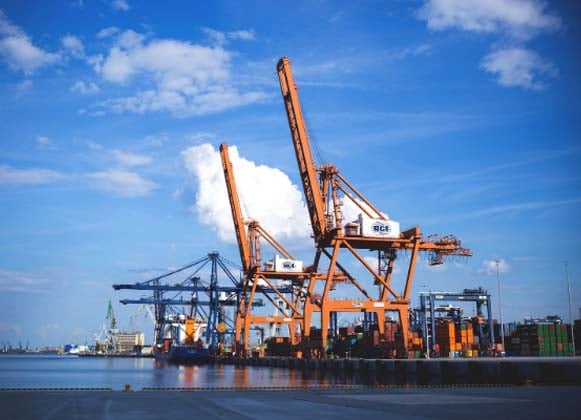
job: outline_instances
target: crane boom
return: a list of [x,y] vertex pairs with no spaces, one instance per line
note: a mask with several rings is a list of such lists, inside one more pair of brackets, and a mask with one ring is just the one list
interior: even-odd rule
[[297,88],[292,73],[290,61],[288,57],[282,57],[277,64],[277,70],[282,94],[285,106],[301,179],[314,235],[315,241],[322,239],[326,232],[326,223],[324,207],[324,203],[318,181],[316,167],[312,155],[309,143],[308,136],[297,92]]
[[220,153],[226,184],[235,231],[242,264],[245,272],[248,272],[251,268],[251,255],[250,248],[242,216],[238,194],[233,173],[232,166],[229,156],[227,144],[223,143],[220,146]]

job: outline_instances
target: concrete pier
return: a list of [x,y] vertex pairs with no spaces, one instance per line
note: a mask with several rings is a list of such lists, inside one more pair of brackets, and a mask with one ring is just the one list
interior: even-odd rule
[[511,419],[543,420],[550,419],[577,419],[581,410],[578,387],[555,386],[537,387],[531,386],[515,387],[388,387],[380,389],[354,386],[349,388],[279,389],[275,390],[253,389],[208,390],[186,389],[165,390],[103,391],[12,391],[0,390],[0,405],[2,409],[2,418],[18,420],[94,420],[98,419],[149,420],[185,419],[192,418],[241,420],[246,419],[278,419],[332,418],[338,420],[348,420],[377,417],[404,420],[417,420],[465,418],[470,420]]

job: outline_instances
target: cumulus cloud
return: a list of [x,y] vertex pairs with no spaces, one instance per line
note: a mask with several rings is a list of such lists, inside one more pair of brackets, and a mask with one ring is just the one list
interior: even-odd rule
[[505,259],[499,259],[497,260],[487,260],[483,261],[482,266],[480,272],[488,275],[496,275],[498,269],[498,273],[503,273],[510,272],[512,267],[507,263]]
[[527,39],[542,31],[558,30],[561,26],[561,21],[559,17],[546,12],[546,3],[536,0],[429,0],[419,10],[417,14],[420,19],[425,20],[431,29],[439,30],[451,28],[457,28],[468,31],[491,33],[505,33],[518,38]]
[[128,171],[124,169],[111,168],[107,170],[88,174],[87,178],[92,181],[95,188],[103,191],[112,193],[117,196],[127,198],[148,196],[157,188],[157,184],[142,177],[137,173]]
[[557,71],[553,64],[542,59],[538,54],[531,50],[523,48],[511,48],[494,51],[488,54],[481,62],[481,68],[490,73],[497,76],[497,80],[500,85],[508,87],[520,87],[533,90],[540,90],[546,87],[546,84],[538,80],[541,76],[556,77]]
[[83,94],[91,94],[98,93],[100,90],[98,86],[94,83],[92,82],[86,83],[83,81],[77,81],[70,89],[71,91],[76,92]]
[[152,159],[148,156],[136,154],[134,153],[126,152],[119,150],[112,150],[111,152],[113,156],[117,159],[120,164],[124,166],[136,166],[145,165],[151,163]]
[[0,10],[0,57],[14,70],[21,71],[29,75],[39,68],[48,65],[53,64],[61,60],[60,55],[46,51],[34,45],[29,37],[18,27],[10,22],[2,10]]
[[24,169],[26,170],[16,169],[6,165],[0,165],[0,185],[34,185],[47,184],[67,178],[62,174],[53,170],[41,169]]
[[60,40],[65,50],[74,57],[79,58],[83,58],[85,55],[83,42],[79,38],[72,35],[67,35]]
[[179,116],[202,115],[265,100],[267,96],[264,92],[258,91],[240,92],[231,82],[229,64],[233,54],[220,46],[209,47],[168,39],[147,41],[143,35],[133,31],[124,31],[118,35],[114,44],[106,56],[99,60],[95,59],[94,68],[107,82],[127,86],[134,82],[139,87],[133,96],[108,99],[95,105],[97,109],[111,111],[117,113],[131,112],[140,114],[159,111],[172,113]]
[[[241,157],[236,147],[232,146],[228,150],[234,171],[244,217],[255,219],[271,234],[279,239],[287,238],[304,239],[309,238],[310,234],[308,215],[300,191],[283,172],[276,168],[260,165]],[[192,147],[181,152],[187,172],[193,176],[195,195],[195,202],[191,207],[192,212],[196,215],[199,221],[215,229],[222,241],[235,242],[235,237],[229,202],[219,152],[211,145],[207,143]]]

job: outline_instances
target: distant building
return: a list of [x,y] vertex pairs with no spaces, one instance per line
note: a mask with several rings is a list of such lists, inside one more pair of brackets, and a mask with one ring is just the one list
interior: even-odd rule
[[117,346],[117,351],[122,353],[129,352],[140,351],[144,344],[145,340],[143,332],[119,332],[114,334],[114,338],[116,342]]

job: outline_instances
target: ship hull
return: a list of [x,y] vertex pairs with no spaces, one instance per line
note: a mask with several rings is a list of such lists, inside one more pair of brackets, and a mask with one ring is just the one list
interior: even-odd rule
[[170,348],[169,352],[163,353],[158,353],[154,356],[159,360],[168,360],[169,362],[183,364],[202,364],[211,362],[211,357],[208,348],[191,346],[177,345]]

